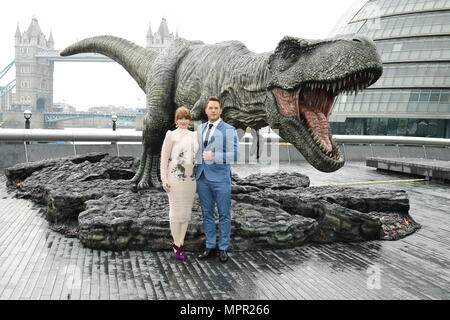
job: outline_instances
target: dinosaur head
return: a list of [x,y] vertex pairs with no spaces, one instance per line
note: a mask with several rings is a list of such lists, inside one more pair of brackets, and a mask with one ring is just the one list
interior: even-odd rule
[[355,93],[366,88],[378,80],[382,73],[382,63],[373,41],[366,37],[359,35],[352,35],[351,37],[320,40],[308,40],[285,36],[269,59],[268,101],[266,108],[267,119],[270,126],[278,130],[281,137],[293,144],[316,169],[326,172],[334,172],[343,166],[345,160],[331,136],[328,119],[331,113],[334,100],[340,93]]

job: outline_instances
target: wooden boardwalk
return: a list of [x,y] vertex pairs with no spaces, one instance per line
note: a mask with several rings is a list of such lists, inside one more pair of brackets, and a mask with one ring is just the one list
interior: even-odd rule
[[[67,238],[49,229],[40,209],[27,200],[16,199],[6,191],[4,175],[0,179],[0,299],[60,299],[64,300],[131,299],[271,299],[450,299],[450,218],[450,186],[426,181],[416,182],[368,184],[367,187],[385,189],[406,189],[410,196],[411,216],[424,227],[416,233],[400,241],[375,241],[363,243],[338,243],[323,245],[313,244],[285,250],[263,250],[252,252],[231,252],[229,261],[224,265],[217,260],[201,261],[196,259],[194,253],[188,253],[189,260],[182,262],[171,259],[169,251],[162,252],[127,251],[121,252],[101,251],[84,248],[76,238]],[[405,175],[380,171],[366,167],[364,163],[347,163],[344,168],[335,173],[321,173],[305,163],[282,165],[282,169],[299,171],[310,176],[312,185],[373,180],[408,179]],[[248,168],[238,166],[233,169],[239,174],[248,173]],[[255,164],[251,170],[261,170]]]

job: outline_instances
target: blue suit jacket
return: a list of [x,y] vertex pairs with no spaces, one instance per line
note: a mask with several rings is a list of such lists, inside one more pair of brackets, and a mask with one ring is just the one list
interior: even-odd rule
[[[238,138],[236,130],[234,127],[226,123],[222,119],[214,131],[206,148],[204,147],[203,140],[203,134],[207,128],[208,121],[202,124],[198,127],[198,138],[199,148],[196,157],[196,161],[197,165],[196,170],[196,179],[198,180],[203,172],[208,180],[218,182],[227,182],[231,183],[231,172],[230,163],[238,161],[239,157],[239,151]],[[210,151],[214,152],[214,160],[203,160],[203,151]]]

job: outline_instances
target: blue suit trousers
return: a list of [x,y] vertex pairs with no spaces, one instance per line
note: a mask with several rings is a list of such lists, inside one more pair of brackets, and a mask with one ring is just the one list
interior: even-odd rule
[[203,196],[199,197],[203,216],[203,225],[206,238],[206,248],[216,248],[216,228],[214,212],[216,202],[219,215],[219,239],[218,244],[219,250],[228,250],[230,243],[231,221],[230,206],[231,208],[231,183],[228,181],[223,181],[217,182],[208,180],[205,176],[204,172],[202,172],[200,177],[197,181],[197,192]]

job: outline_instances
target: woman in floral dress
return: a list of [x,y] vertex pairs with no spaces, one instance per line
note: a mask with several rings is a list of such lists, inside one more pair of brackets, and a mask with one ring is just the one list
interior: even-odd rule
[[160,170],[163,187],[167,193],[169,198],[169,217],[171,233],[173,238],[172,248],[174,249],[174,257],[181,260],[187,259],[183,248],[184,240],[187,229],[191,216],[193,203],[196,192],[195,165],[195,156],[198,150],[197,132],[193,132],[188,129],[191,124],[192,119],[189,108],[184,107],[180,107],[176,110],[175,117],[175,123],[178,128],[172,131],[168,130],[164,140],[161,152],[161,157]]

